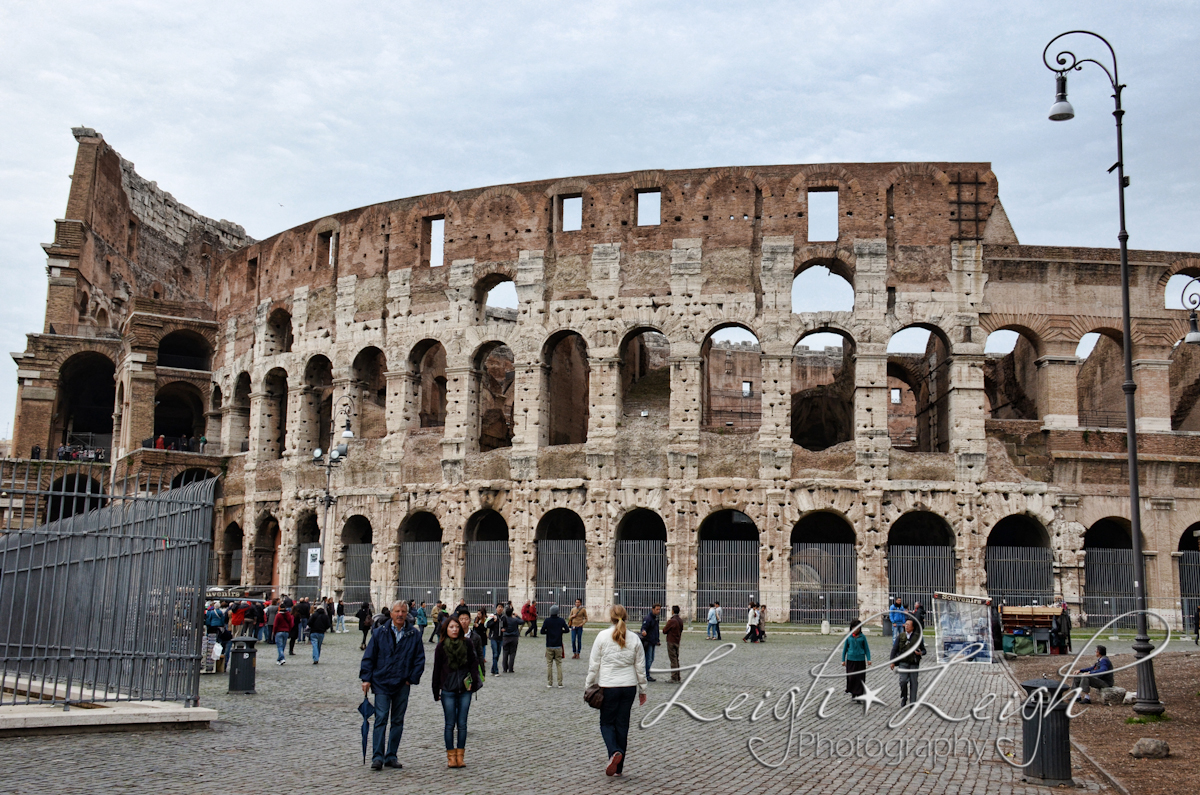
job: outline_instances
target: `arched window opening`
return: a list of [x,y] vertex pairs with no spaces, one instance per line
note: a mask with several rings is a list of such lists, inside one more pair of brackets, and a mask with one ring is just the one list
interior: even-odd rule
[[619,350],[622,404],[622,421],[637,421],[640,417],[657,427],[667,427],[669,423],[670,393],[670,345],[667,337],[656,330],[648,329],[627,335]]
[[1039,357],[1036,347],[1028,337],[1015,330],[1003,329],[990,333],[985,344],[984,380],[985,394],[989,404],[989,419],[1004,419],[1033,420],[1039,419],[1037,401],[1039,372],[1037,362]]
[[805,335],[792,349],[791,437],[794,443],[809,450],[819,451],[853,439],[855,376],[854,342],[846,334],[822,332]]
[[470,516],[464,529],[466,548],[464,579],[464,597],[472,611],[494,609],[496,604],[508,601],[511,558],[508,525],[502,516],[493,509],[483,509]]
[[[296,566],[294,592],[294,598],[306,597],[313,601],[320,595],[319,576],[309,576],[308,558],[311,550],[319,550],[320,529],[315,511],[305,510],[298,516],[296,524]],[[318,562],[321,554],[317,551]]]
[[231,585],[240,585],[242,580],[242,562],[244,539],[244,532],[238,523],[232,522],[225,529],[222,536],[223,543],[222,550],[219,560],[219,573],[218,578],[220,583]]
[[[930,327],[912,326],[899,331],[890,338],[887,350],[889,383],[888,403],[889,431],[895,447],[922,452],[948,452],[950,438],[950,362],[948,342],[940,332]],[[911,402],[905,391],[906,386],[911,392]],[[911,407],[911,425],[906,411]]]
[[288,381],[286,372],[280,368],[270,370],[264,380],[259,433],[259,441],[261,449],[261,457],[265,460],[281,459],[284,455],[286,445]]
[[470,386],[472,401],[478,416],[478,442],[480,453],[511,446],[513,435],[513,422],[515,367],[513,351],[504,344],[496,342],[481,346],[474,359]]
[[498,274],[480,283],[477,293],[477,302],[481,308],[481,319],[485,321],[494,321],[510,323],[515,323],[517,319],[519,310],[519,300],[514,281]]
[[1179,580],[1181,600],[1180,607],[1185,631],[1196,632],[1197,626],[1197,609],[1200,604],[1200,522],[1188,527],[1181,536],[1178,544],[1179,560]]
[[666,604],[666,578],[668,564],[665,549],[667,534],[665,523],[656,512],[642,507],[630,511],[621,519],[616,531],[614,558],[614,588],[613,603],[624,605],[631,617],[646,615],[655,603]]
[[207,470],[199,468],[188,468],[175,475],[171,480],[169,486],[173,490],[193,483],[200,482],[217,476]]
[[400,559],[398,593],[399,599],[411,599],[418,603],[423,601],[431,604],[439,598],[442,578],[442,544],[443,532],[440,523],[435,515],[426,511],[418,511],[409,515],[400,525]]
[[587,560],[585,527],[582,519],[573,510],[558,508],[550,511],[541,518],[536,530],[535,591],[539,614],[547,615],[551,605],[557,604],[565,608],[574,604],[575,599],[586,600]]
[[1178,431],[1200,431],[1200,411],[1196,410],[1200,402],[1200,345],[1184,344],[1180,341],[1176,343],[1170,355],[1169,376],[1169,383],[1171,407],[1171,429]]
[[267,321],[264,331],[264,339],[263,354],[268,356],[291,352],[293,345],[293,329],[292,316],[284,309],[280,308],[272,312]]
[[889,601],[899,596],[905,609],[912,610],[918,602],[929,609],[934,591],[955,592],[956,576],[956,564],[954,552],[954,534],[948,523],[939,515],[926,511],[912,511],[901,516],[892,525],[889,532],[887,553],[889,585]]
[[1021,605],[1046,605],[1052,602],[1054,595],[1053,570],[1053,555],[1049,545],[1049,536],[1042,524],[1031,516],[1020,514],[1005,517],[995,524],[988,537],[985,553],[986,587],[988,593],[998,604]]
[[1124,378],[1122,337],[1119,332],[1110,329],[1099,332],[1090,332],[1082,337],[1075,355],[1080,361],[1077,372],[1078,423],[1081,427],[1094,428],[1124,428],[1126,424],[1125,401],[1122,385]]
[[300,447],[307,451],[317,447],[326,452],[331,446],[333,399],[333,380],[332,365],[329,359],[322,355],[316,355],[308,360],[305,371],[302,425],[301,431],[303,440]]
[[791,535],[790,579],[791,587],[790,622],[806,625],[820,625],[824,620],[836,627],[843,627],[859,617],[857,590],[857,561],[854,529],[844,518],[832,512],[818,511],[804,516],[794,526]]
[[705,620],[709,603],[718,602],[722,605],[724,620],[744,621],[751,602],[760,603],[762,595],[759,590],[759,531],[753,520],[746,514],[737,510],[720,510],[707,517],[700,526],[698,532],[697,573],[697,620]]
[[114,363],[107,356],[92,352],[83,352],[70,357],[62,366],[59,372],[56,408],[53,417],[52,442],[75,451],[93,451],[93,456],[101,450],[105,460],[111,460],[114,406],[116,389]]
[[358,435],[363,438],[383,438],[387,433],[386,410],[387,404],[386,355],[378,347],[369,347],[362,350],[354,360],[352,369],[359,395],[358,408]]
[[173,382],[162,387],[155,395],[154,426],[154,438],[143,446],[157,447],[161,444],[162,449],[195,452],[199,450],[199,438],[205,434],[206,428],[203,396],[197,386],[184,382]]
[[442,343],[431,340],[425,340],[413,349],[409,362],[410,371],[413,383],[411,398],[415,408],[411,415],[414,419],[413,428],[444,428],[446,419],[447,407],[446,352]]
[[210,370],[211,349],[204,337],[193,331],[182,330],[168,334],[161,339],[158,348],[157,363],[159,367],[204,371]]
[[256,532],[253,551],[254,561],[254,580],[251,584],[261,586],[271,586],[272,590],[277,590],[279,584],[278,575],[278,558],[281,535],[280,525],[273,515],[267,514],[260,519]]
[[106,330],[110,328],[110,322],[109,315],[106,309],[100,308],[96,314],[96,327],[102,330]]
[[791,293],[791,311],[795,314],[837,311],[853,311],[855,298],[853,285],[845,273],[845,267],[839,267],[837,272],[823,265],[812,265],[803,270],[793,278]]
[[762,383],[761,350],[757,337],[747,329],[737,326],[729,326],[711,333],[701,346],[701,362],[704,402],[703,425],[711,429],[722,428],[739,428],[756,429],[761,425],[762,407]]
[[245,452],[249,450],[249,435],[251,416],[251,381],[248,373],[242,371],[235,382],[233,399],[229,411],[231,425],[230,432],[230,442],[231,452]]
[[97,480],[84,473],[71,473],[56,479],[51,485],[51,494],[46,505],[46,520],[51,522],[67,519],[73,516],[86,513],[106,506],[108,502],[102,484]]
[[[1108,517],[1095,522],[1084,535],[1084,623],[1086,627],[1097,628],[1118,617],[1136,609],[1133,584],[1134,563],[1130,522],[1122,517]],[[1135,623],[1134,616],[1126,616],[1113,626],[1132,627]]]
[[586,442],[590,407],[589,383],[590,371],[587,346],[582,336],[577,333],[568,331],[555,334],[546,344],[544,350],[545,373],[542,392],[546,396],[548,421],[546,445],[582,444]]
[[341,539],[344,561],[343,598],[347,605],[357,605],[370,600],[371,568],[373,553],[373,533],[370,521],[362,515],[351,515],[343,525]]

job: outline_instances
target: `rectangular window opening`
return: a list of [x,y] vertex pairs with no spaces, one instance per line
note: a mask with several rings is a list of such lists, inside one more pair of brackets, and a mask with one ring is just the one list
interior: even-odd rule
[[808,242],[836,241],[838,237],[838,190],[808,190]]
[[661,190],[649,190],[637,192],[637,226],[651,226],[660,224],[661,210]]
[[897,388],[890,388],[890,400],[892,404],[899,404],[902,402],[902,398],[901,389]]
[[565,232],[574,231],[578,231],[582,229],[582,196],[566,196],[562,197],[560,213],[561,221],[561,231]]
[[316,264],[328,266],[331,264],[332,250],[332,232],[326,232],[318,234],[317,241]]
[[248,259],[247,263],[246,278],[246,292],[251,293],[256,290],[257,282],[258,257],[253,257]]
[[439,267],[444,265],[445,217],[440,215],[424,219],[423,228],[424,238],[422,249],[425,255],[424,264],[430,267]]
[[742,381],[742,395],[744,398],[748,398],[752,396],[752,381]]

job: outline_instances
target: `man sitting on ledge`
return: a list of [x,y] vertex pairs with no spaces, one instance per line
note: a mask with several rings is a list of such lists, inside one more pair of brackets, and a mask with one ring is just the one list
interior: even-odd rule
[[1089,694],[1091,686],[1100,689],[1113,686],[1114,680],[1112,662],[1106,657],[1106,647],[1102,645],[1097,645],[1096,650],[1097,662],[1093,666],[1079,669],[1078,674],[1090,674],[1086,676],[1075,676],[1073,686],[1080,689],[1083,695],[1080,701],[1084,703],[1092,703]]

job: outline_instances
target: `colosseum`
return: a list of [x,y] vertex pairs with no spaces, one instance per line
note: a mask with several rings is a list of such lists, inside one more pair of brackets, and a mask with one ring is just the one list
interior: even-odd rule
[[[925,600],[934,589],[989,596],[1017,604],[1065,602],[1080,621],[1094,625],[1132,606],[1132,563],[1121,365],[1120,269],[1117,250],[1019,245],[988,163],[878,163],[725,167],[573,177],[419,196],[348,210],[255,241],[237,224],[202,217],[144,178],[94,130],[76,127],[77,154],[66,209],[46,250],[48,286],[44,326],[19,354],[14,451],[99,457],[103,491],[130,473],[154,473],[167,482],[219,476],[210,583],[380,603],[386,599],[567,602],[681,605],[693,615],[718,599],[732,620],[750,599],[766,603],[771,621],[838,622],[883,608],[889,595]],[[1200,599],[1200,373],[1185,311],[1165,308],[1170,277],[1200,274],[1200,254],[1138,250],[1130,253],[1144,550],[1150,605],[1177,625]],[[845,285],[845,306],[810,306],[816,278]],[[323,538],[325,564],[320,583],[303,564]],[[833,234],[809,229],[816,208],[832,209]],[[990,334],[1016,341],[1002,353],[987,352]]]

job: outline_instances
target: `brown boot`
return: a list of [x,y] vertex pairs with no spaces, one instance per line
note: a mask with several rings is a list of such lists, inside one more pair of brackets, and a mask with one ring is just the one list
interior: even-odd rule
[[466,766],[464,761],[464,757],[465,749],[459,747],[456,751],[456,766],[460,768],[464,768]]
[[450,749],[446,751],[447,759],[447,768],[453,768],[457,767],[457,757],[455,749]]

